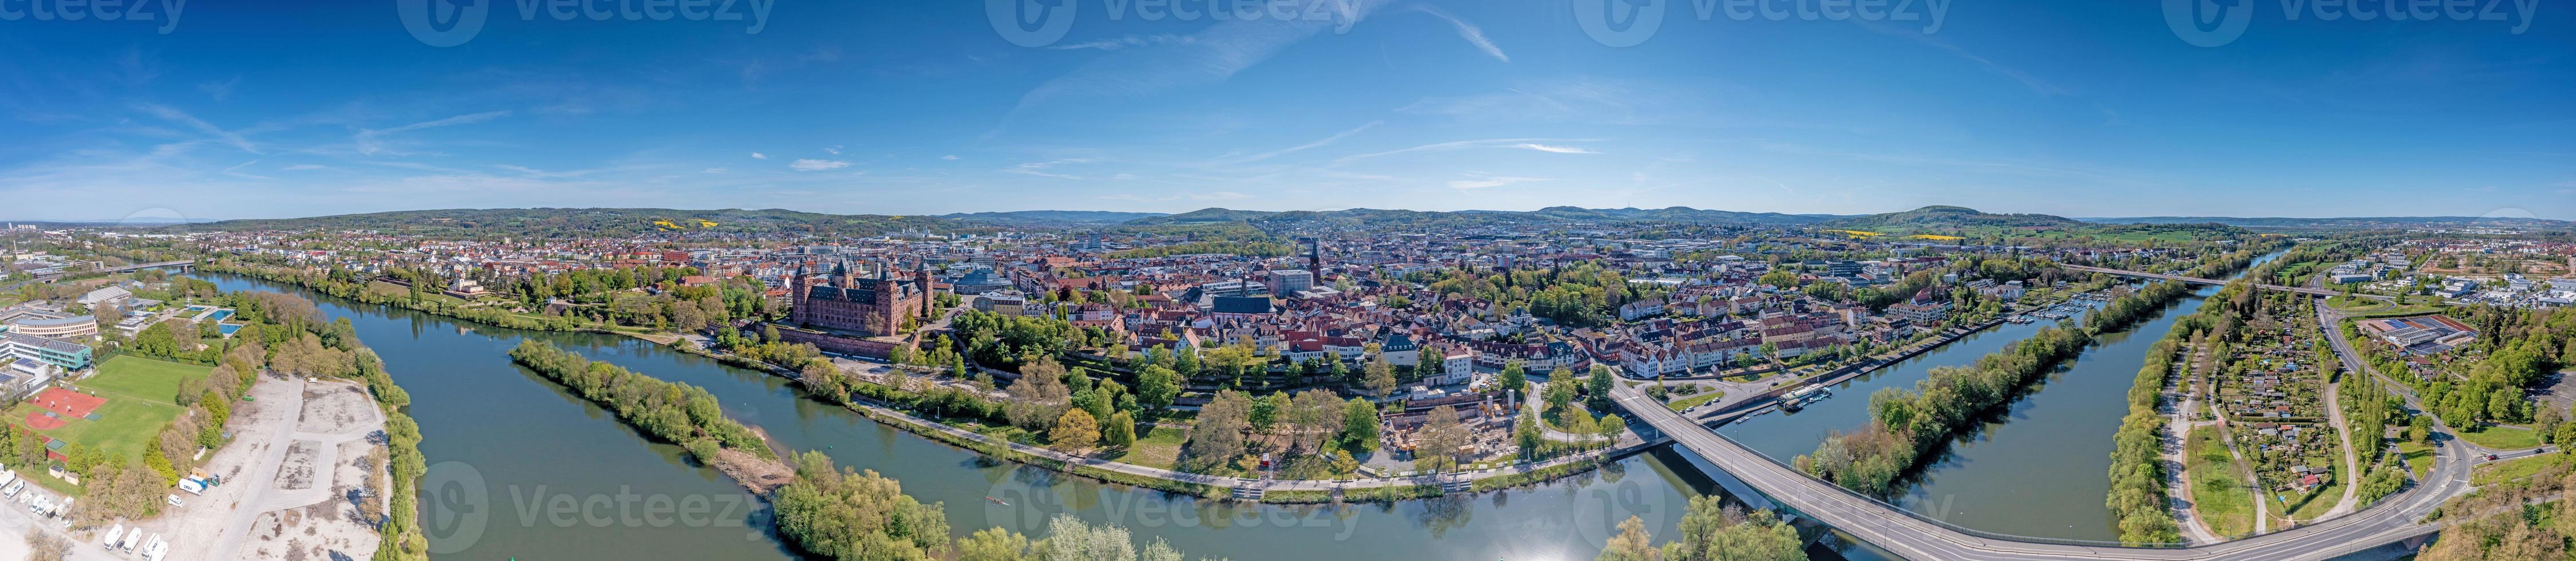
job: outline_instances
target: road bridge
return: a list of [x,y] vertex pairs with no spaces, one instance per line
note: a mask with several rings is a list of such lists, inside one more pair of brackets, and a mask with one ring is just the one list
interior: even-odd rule
[[1664,407],[1636,387],[1614,383],[1613,400],[1644,425],[1758,491],[1786,511],[1813,519],[1906,558],[1927,560],[2120,559],[2177,560],[2218,559],[2323,560],[2437,532],[2440,525],[2418,523],[2447,500],[2469,490],[2469,468],[2478,458],[2454,438],[2437,451],[2436,463],[2425,480],[2356,512],[2278,532],[2211,544],[2134,547],[2116,543],[2000,535],[1961,527],[1905,510],[1808,475],[1750,449]]
[[6,288],[14,291],[18,286],[33,282],[50,284],[77,274],[104,273],[114,273],[161,267],[175,266],[188,267],[193,265],[194,261],[190,260],[179,260],[153,263],[142,263],[75,273],[67,273],[41,276],[31,280],[12,284]]
[[[2062,265],[2066,270],[2162,280],[2178,281],[2195,284],[2222,286],[2229,283],[2223,280],[2131,271],[2098,267],[2073,265]],[[2341,296],[2344,292],[2312,287],[2295,287],[2267,284],[2256,284],[2261,289],[2292,292],[2321,297]],[[2357,293],[2353,295],[2383,300],[2391,300],[2386,296]]]

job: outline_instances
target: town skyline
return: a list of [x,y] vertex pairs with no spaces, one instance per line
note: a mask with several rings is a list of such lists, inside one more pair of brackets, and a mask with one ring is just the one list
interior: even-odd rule
[[1647,40],[1621,48],[1589,35],[1570,9],[1503,4],[1355,2],[1341,21],[1237,22],[1111,19],[1086,3],[1066,35],[1046,44],[998,31],[979,5],[783,5],[755,21],[561,21],[508,6],[455,46],[429,45],[378,6],[195,6],[174,26],[20,21],[2,53],[0,187],[19,219],[99,220],[160,207],[177,216],[231,218],[310,216],[425,208],[555,207],[782,208],[831,213],[948,213],[1043,208],[1181,212],[1208,207],[1303,211],[1359,207],[1434,210],[1692,206],[1766,212],[1856,214],[1940,204],[2067,216],[2576,216],[2576,104],[2566,96],[2576,61],[2532,46],[2567,43],[2569,11],[2538,10],[2531,21],[2355,21],[2268,14],[2233,43],[2207,48],[2178,37],[2154,3],[2025,8],[1962,4],[1924,22],[1672,20]]
[[[1304,208],[1253,208],[1246,206],[1209,206],[1174,212],[1162,212],[1115,208],[1044,208],[1005,210],[970,210],[939,213],[872,210],[853,212],[831,212],[785,207],[655,208],[624,206],[567,206],[424,207],[323,214],[256,216],[187,216],[163,207],[144,208],[122,217],[53,218],[49,217],[0,216],[0,222],[71,224],[179,225],[245,220],[285,220],[414,212],[465,211],[620,209],[665,210],[680,212],[730,212],[775,210],[853,216],[911,216],[949,218],[1067,214],[1096,215],[1091,218],[1069,222],[1112,224],[1134,219],[1214,211],[1269,213],[1294,212],[1392,211],[1467,214],[1524,214],[1563,208],[1618,211],[1679,209],[1823,219],[1893,214],[1932,207],[1958,207],[1962,205],[1937,204],[1852,213],[1816,212],[1797,213],[1743,208],[1726,208],[1679,205],[1660,207],[1590,207],[1568,204],[1521,209],[1469,208],[1446,210],[1378,207]],[[2365,219],[2424,220],[2482,219],[2572,222],[2567,218],[2531,215],[2511,207],[2479,215],[2408,214],[2404,215],[2281,215],[2246,214],[2142,215],[2069,215],[1980,207],[1971,210],[1999,214],[2025,214],[2060,217],[2084,221],[2123,223],[2179,223],[2238,220],[2361,220]]]

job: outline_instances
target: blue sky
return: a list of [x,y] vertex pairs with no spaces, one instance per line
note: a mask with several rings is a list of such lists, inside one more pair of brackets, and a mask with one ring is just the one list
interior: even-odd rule
[[[1785,20],[1729,17],[1725,0],[1703,21],[1691,0],[1608,0],[1612,9],[1661,8],[1664,19],[1643,35],[1599,34],[1576,14],[1604,0],[1314,0],[1323,18],[1149,21],[1146,3],[1076,0],[1062,38],[998,30],[983,1],[713,1],[739,18],[623,19],[617,0],[553,7],[545,0],[488,0],[482,27],[423,38],[404,26],[403,9],[454,10],[458,0],[186,3],[175,22],[20,17],[60,0],[0,0],[0,219],[267,218],[426,208],[564,206],[767,208],[892,215],[1048,208],[1179,212],[1213,206],[1274,210],[1369,208],[1528,210],[1551,205],[1708,208],[1799,213],[1872,213],[1936,204],[2074,216],[2530,216],[2576,220],[2576,6],[2493,3],[2502,21],[2323,20],[2305,0],[2242,0],[2248,22],[2231,42],[2197,47],[2170,25],[2159,2],[1895,2],[1917,18],[1799,19],[1818,4],[1776,0]],[[167,15],[166,0],[151,0],[136,11]],[[1213,0],[1175,0],[1184,9],[1205,10]]]

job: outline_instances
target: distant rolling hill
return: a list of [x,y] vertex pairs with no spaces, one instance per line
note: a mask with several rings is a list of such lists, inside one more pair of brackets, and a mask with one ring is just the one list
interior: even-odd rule
[[823,235],[872,235],[904,229],[947,229],[966,226],[958,221],[941,217],[825,214],[777,209],[748,210],[736,209],[702,210],[639,208],[520,208],[516,209],[454,209],[403,211],[281,219],[247,219],[162,227],[177,230],[299,230],[322,229],[368,230],[444,236],[512,236],[529,237],[628,236],[654,232],[712,232],[721,233],[796,232]]
[[1842,217],[1831,215],[1797,215],[1777,213],[1755,213],[1675,207],[1656,209],[1591,209],[1569,206],[1558,206],[1532,211],[1423,211],[1363,208],[1327,211],[1296,211],[1276,212],[1209,208],[1185,213],[1132,220],[1125,223],[1132,226],[1244,222],[1259,226],[1284,226],[1302,223],[1316,223],[1336,226],[1368,228],[1417,228],[1473,226],[1515,223],[1697,223],[1785,226],[1814,224]]
[[2011,228],[2034,227],[2071,227],[2085,225],[2077,220],[2045,214],[1991,214],[1964,207],[1936,205],[1900,212],[1838,218],[1822,222],[1823,226],[1860,230],[1909,230],[2002,227]]
[[1281,213],[1268,211],[1236,210],[1220,208],[1208,208],[1184,213],[1140,218],[1127,221],[1125,224],[1143,226],[1175,224],[1216,223],[1254,220]]
[[2347,228],[2351,229],[2484,226],[2538,228],[2568,228],[2576,224],[2566,221],[2532,218],[2494,217],[2348,217],[2344,218],[2238,217],[2185,217],[2164,216],[2154,217],[2081,218],[2084,222],[2103,224],[2172,224],[2213,223],[2252,228]]
[[1118,224],[1141,219],[1168,216],[1164,213],[1103,211],[1078,211],[1032,210],[1026,211],[955,213],[940,217],[973,222],[983,222],[999,224]]

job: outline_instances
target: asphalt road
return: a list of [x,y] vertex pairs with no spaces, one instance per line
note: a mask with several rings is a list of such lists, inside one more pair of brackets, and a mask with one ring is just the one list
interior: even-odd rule
[[2446,441],[2426,481],[2361,512],[2253,538],[2187,548],[2133,548],[2110,545],[2081,545],[1978,535],[1921,520],[1881,503],[1794,471],[1660,406],[1634,387],[1614,386],[1614,399],[1631,412],[1684,447],[1761,492],[1793,512],[1841,530],[1909,559],[2260,559],[2322,560],[2437,531],[2440,526],[2417,523],[2449,498],[2467,490],[2472,451],[2454,439]]

